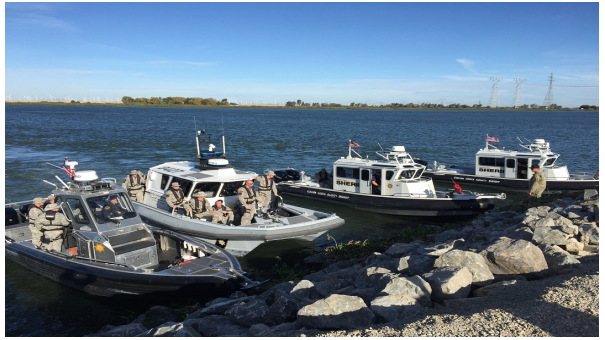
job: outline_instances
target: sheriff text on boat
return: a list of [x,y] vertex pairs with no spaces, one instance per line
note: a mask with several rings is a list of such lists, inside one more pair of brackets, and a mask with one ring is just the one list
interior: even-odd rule
[[[64,168],[73,180],[66,183],[56,176],[61,184],[56,186],[54,192],[61,211],[70,222],[63,235],[61,250],[49,250],[44,243],[40,246],[34,245],[28,222],[28,209],[32,201],[5,204],[5,250],[6,258],[49,279],[94,295],[118,297],[134,297],[183,296],[192,297],[225,294],[242,287],[252,287],[258,284],[246,278],[237,259],[222,248],[181,234],[146,225],[135,211],[125,190],[115,184],[115,179],[99,179],[94,170],[75,171],[76,162],[65,160]],[[108,204],[115,199],[121,216],[109,215]]]
[[546,176],[547,182],[546,187],[547,191],[558,190],[578,190],[598,188],[598,171],[594,174],[570,174],[566,165],[557,162],[560,155],[551,151],[550,144],[543,139],[535,139],[531,142],[525,143],[520,139],[522,150],[518,151],[501,149],[491,144],[499,142],[499,138],[487,136],[485,147],[477,152],[475,166],[453,166],[439,165],[436,160],[433,167],[426,170],[425,175],[436,180],[452,182],[452,180],[462,183],[493,187],[499,187],[518,190],[527,190],[532,173],[530,169],[532,165],[538,165],[540,169]]
[[[453,191],[442,191],[436,190],[431,179],[422,176],[426,166],[416,162],[405,150],[405,146],[395,146],[389,151],[376,152],[381,158],[376,160],[362,157],[351,148],[360,146],[354,142],[349,142],[349,155],[334,161],[331,174],[328,179],[312,179],[293,169],[279,169],[274,171],[279,178],[278,189],[285,194],[322,200],[351,207],[360,210],[393,215],[432,216],[475,215],[494,207],[492,199],[496,198],[501,199],[505,198],[505,194],[480,194],[462,190],[459,185]],[[374,189],[372,181],[378,184]]]
[[[336,215],[284,204],[281,197],[276,197],[270,209],[266,211],[258,210],[251,224],[242,226],[237,224],[240,212],[237,190],[247,181],[257,177],[256,172],[237,170],[230,165],[225,153],[225,139],[222,135],[223,152],[215,152],[211,137],[205,141],[200,141],[200,137],[206,131],[198,131],[196,135],[197,153],[197,162],[181,161],[164,163],[150,168],[147,176],[144,202],[134,202],[134,206],[144,219],[151,224],[184,233],[224,247],[235,255],[243,256],[264,242],[292,238],[300,238],[312,240],[329,230],[344,224],[344,220]],[[211,205],[220,199],[235,212],[235,221],[233,225],[214,223],[205,218],[193,219],[186,215],[182,208],[172,212],[166,203],[166,194],[172,182],[178,182],[185,196],[184,202],[188,201],[194,192],[204,192],[208,201]],[[200,146],[203,142],[208,144],[208,152],[202,152]]]

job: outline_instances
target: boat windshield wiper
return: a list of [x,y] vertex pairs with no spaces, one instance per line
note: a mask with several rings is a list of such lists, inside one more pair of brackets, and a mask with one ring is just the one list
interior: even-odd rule
[[120,222],[115,220],[115,219],[110,218],[103,216],[95,215],[97,222],[103,221],[108,222],[110,222],[116,225],[116,226],[120,226]]

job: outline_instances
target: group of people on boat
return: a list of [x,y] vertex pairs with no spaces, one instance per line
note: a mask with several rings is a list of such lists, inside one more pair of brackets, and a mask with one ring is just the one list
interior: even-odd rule
[[[237,190],[238,198],[239,202],[235,212],[224,204],[224,200],[218,199],[213,206],[206,198],[207,194],[202,190],[193,191],[189,200],[185,202],[185,194],[178,182],[173,182],[170,189],[166,190],[165,199],[170,213],[177,213],[181,207],[187,215],[194,219],[210,219],[212,223],[218,223],[226,225],[233,225],[238,216],[240,226],[251,224],[253,219],[257,212],[257,201],[263,214],[267,213],[271,200],[271,194],[274,193],[275,197],[279,197],[274,178],[275,173],[269,170],[266,175],[255,177],[245,181],[244,185]],[[254,189],[254,180],[258,181],[258,189]],[[134,169],[129,176],[136,175]],[[129,190],[131,181],[125,187]],[[132,193],[130,197],[135,197]],[[128,183],[126,179],[124,183]]]

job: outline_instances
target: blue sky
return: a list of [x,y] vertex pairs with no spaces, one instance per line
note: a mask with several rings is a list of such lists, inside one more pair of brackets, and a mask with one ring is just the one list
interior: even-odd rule
[[125,96],[137,97],[168,96],[227,98],[236,103],[282,103],[289,101],[384,104],[393,103],[491,104],[492,76],[503,77],[498,84],[498,106],[513,106],[516,77],[525,78],[521,88],[521,103],[543,105],[550,75],[554,75],[553,97],[556,104],[568,107],[599,104],[599,3],[586,3],[5,3],[5,99],[40,99],[115,100]]

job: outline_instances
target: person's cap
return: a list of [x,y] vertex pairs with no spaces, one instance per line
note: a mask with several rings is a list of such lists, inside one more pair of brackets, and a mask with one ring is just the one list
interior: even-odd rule
[[49,200],[54,200],[56,199],[56,195],[55,194],[51,194],[46,198]]
[[111,195],[110,197],[109,195],[109,200],[118,200],[118,196],[116,195]]
[[269,170],[267,173],[267,175],[273,175],[274,176],[275,175],[274,171]]
[[45,203],[45,199],[41,197],[37,197],[33,199],[33,204]]
[[540,167],[536,164],[532,164],[531,167],[531,169],[539,169]]
[[180,187],[180,184],[178,182],[174,182],[170,185],[172,185],[172,187]]
[[49,211],[54,209],[58,209],[60,208],[59,204],[54,203],[47,205],[44,209],[44,211]]
[[204,191],[200,191],[198,192],[194,192],[196,193],[192,194],[192,197],[205,197],[207,196],[205,192]]
[[130,174],[137,174],[138,176],[138,171],[136,170],[131,170]]

